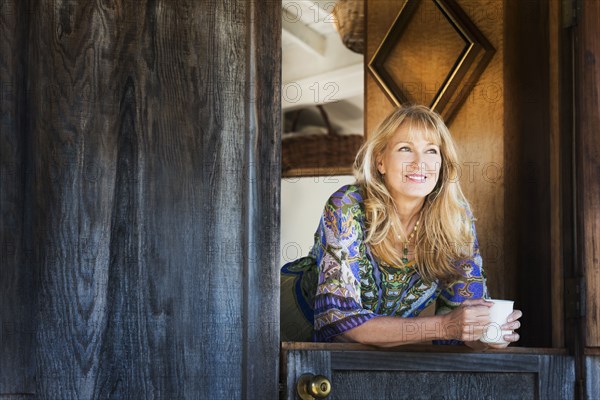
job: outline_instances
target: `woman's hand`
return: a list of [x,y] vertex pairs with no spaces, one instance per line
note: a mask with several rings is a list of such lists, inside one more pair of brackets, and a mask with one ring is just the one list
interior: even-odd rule
[[494,304],[483,299],[477,299],[475,300],[465,300],[460,306],[444,316],[445,320],[443,328],[448,339],[453,339],[468,342],[478,341],[483,335],[484,328],[490,321],[490,313],[489,308]]
[[[502,330],[514,330],[518,329],[521,325],[520,321],[518,321],[523,315],[520,310],[514,310],[508,317],[506,323],[501,326]],[[514,342],[518,341],[520,337],[518,333],[513,332],[512,334],[504,335],[503,339],[509,343],[501,344],[487,343],[488,347],[496,349],[502,349],[507,347],[510,343]]]

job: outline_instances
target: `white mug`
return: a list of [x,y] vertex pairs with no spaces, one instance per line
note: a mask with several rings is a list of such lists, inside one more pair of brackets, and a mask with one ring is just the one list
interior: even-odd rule
[[508,335],[514,332],[511,330],[502,330],[501,326],[505,324],[509,315],[512,313],[514,301],[509,300],[487,299],[485,300],[494,303],[492,307],[490,307],[490,323],[484,327],[483,335],[480,340],[480,342],[498,344],[506,344],[509,343],[503,339],[504,335]]

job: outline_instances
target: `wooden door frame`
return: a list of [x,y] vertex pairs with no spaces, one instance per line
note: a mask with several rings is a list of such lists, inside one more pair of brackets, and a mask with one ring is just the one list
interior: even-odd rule
[[573,148],[574,184],[573,197],[573,217],[575,228],[574,239],[574,275],[578,283],[575,302],[578,306],[578,319],[574,336],[574,351],[577,359],[579,392],[581,398],[597,393],[600,389],[600,327],[597,322],[600,318],[600,277],[598,273],[600,246],[597,234],[600,229],[600,208],[597,203],[600,196],[600,138],[597,133],[600,123],[600,71],[598,67],[600,60],[600,30],[596,22],[600,19],[600,1],[578,0],[573,2],[576,20],[572,30],[572,53],[573,69],[572,73],[573,91]]
[[[585,232],[592,232],[591,223],[583,218],[585,213],[597,212],[576,188],[590,186],[590,182],[600,181],[583,177],[582,173],[590,174],[590,169],[584,171],[584,164],[593,160],[581,156],[585,150],[584,142],[593,136],[593,125],[588,120],[598,117],[581,112],[576,115],[575,110],[581,110],[582,102],[587,98],[584,89],[590,86],[590,77],[582,78],[582,69],[589,67],[590,57],[581,47],[576,49],[572,42],[575,28],[570,28],[565,20],[565,10],[559,0],[551,0],[549,7],[548,57],[549,66],[546,72],[549,79],[547,117],[550,136],[548,146],[549,187],[546,195],[550,197],[549,203],[550,227],[549,237],[550,293],[549,323],[551,334],[548,348],[541,349],[523,348],[508,351],[520,351],[537,350],[541,352],[562,349],[575,357],[575,368],[577,395],[582,396],[585,390],[587,372],[585,355],[599,357],[600,350],[588,348],[584,350],[584,344],[590,340],[583,313],[587,300],[589,309],[591,296],[585,297],[586,276],[590,278],[593,268],[584,268],[586,263],[590,264],[591,248],[585,246]],[[577,23],[590,24],[589,15],[583,14]],[[573,57],[579,57],[579,64],[572,65]],[[597,3],[591,2],[585,7],[599,7]],[[581,14],[581,2],[586,0],[579,0],[576,4]],[[336,346],[325,345],[332,351]],[[581,133],[581,126],[589,129]],[[600,286],[594,282],[596,291]],[[597,243],[594,251],[598,254]],[[527,50],[525,44],[522,49]],[[600,190],[597,186],[593,190]]]

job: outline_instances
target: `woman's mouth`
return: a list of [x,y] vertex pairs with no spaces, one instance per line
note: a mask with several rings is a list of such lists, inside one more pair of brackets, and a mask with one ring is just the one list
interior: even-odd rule
[[422,174],[409,174],[404,176],[408,179],[408,181],[416,183],[422,183],[426,182],[427,176]]

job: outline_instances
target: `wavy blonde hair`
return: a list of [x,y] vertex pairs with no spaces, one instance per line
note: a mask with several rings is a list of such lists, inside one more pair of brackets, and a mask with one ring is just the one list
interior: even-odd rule
[[358,152],[354,165],[354,173],[358,184],[362,187],[365,207],[367,234],[366,241],[375,257],[393,266],[403,265],[402,260],[403,254],[396,241],[398,234],[408,237],[395,210],[394,201],[384,182],[383,176],[378,171],[377,164],[397,130],[402,124],[409,124],[410,135],[425,134],[425,139],[439,145],[442,161],[438,180],[434,189],[425,199],[421,215],[421,221],[416,236],[414,253],[417,271],[426,282],[437,280],[447,283],[464,275],[453,266],[453,261],[471,256],[474,239],[471,229],[471,219],[467,213],[468,203],[458,182],[459,172],[459,161],[454,140],[440,116],[425,106],[415,105],[398,108],[385,118],[374,131]]

